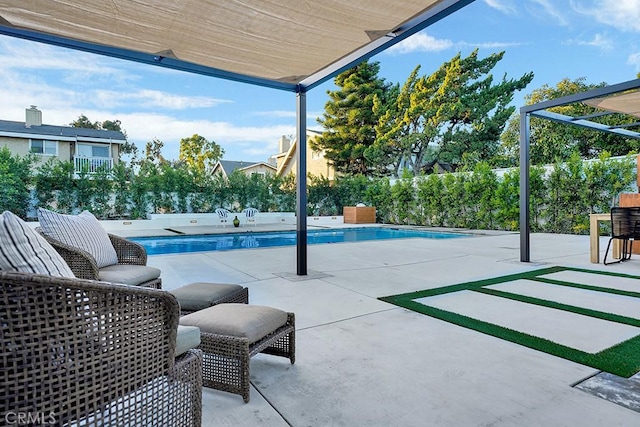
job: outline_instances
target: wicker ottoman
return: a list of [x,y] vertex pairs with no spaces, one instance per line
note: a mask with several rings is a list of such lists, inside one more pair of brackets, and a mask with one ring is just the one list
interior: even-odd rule
[[295,363],[295,314],[269,307],[244,304],[219,304],[182,317],[179,324],[187,326],[196,326],[200,328],[201,342],[199,347],[203,352],[203,386],[242,395],[245,403],[250,401],[250,384],[249,361],[252,356],[262,353],[289,358],[292,365]]
[[222,303],[235,303],[248,304],[248,289],[240,285],[202,282],[197,282],[186,285],[171,291],[170,291],[178,300],[180,304],[181,315],[185,315]]

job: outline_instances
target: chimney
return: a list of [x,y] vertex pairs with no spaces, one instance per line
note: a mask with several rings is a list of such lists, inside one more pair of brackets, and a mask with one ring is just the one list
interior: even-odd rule
[[42,126],[42,113],[35,105],[31,105],[31,107],[26,110],[26,116],[25,127],[30,128],[28,127],[35,126]]
[[279,140],[279,153],[287,152],[289,150],[290,146],[290,142],[291,142],[287,136],[283,135]]

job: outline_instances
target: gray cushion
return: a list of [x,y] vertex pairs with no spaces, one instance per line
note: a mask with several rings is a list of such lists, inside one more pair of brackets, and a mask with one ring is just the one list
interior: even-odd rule
[[242,290],[242,285],[199,282],[186,285],[171,291],[171,292],[178,300],[182,310],[189,311],[197,311],[214,305],[217,301],[226,296],[233,294]]
[[200,343],[200,332],[199,328],[191,326],[185,326],[179,325],[177,331],[176,350],[175,355],[176,357],[184,353],[188,350],[197,347]]
[[255,342],[287,323],[287,312],[270,307],[244,304],[220,304],[187,315],[180,318],[180,325],[198,326],[202,332],[204,332],[248,338],[250,343]]
[[99,279],[103,281],[131,285],[137,285],[152,280],[156,279],[160,276],[161,272],[159,269],[153,267],[136,265],[119,264],[109,266],[99,269]]
[[65,261],[47,241],[30,227],[25,222],[10,211],[4,211],[0,216],[0,270],[23,272],[65,277],[75,277],[73,273]]

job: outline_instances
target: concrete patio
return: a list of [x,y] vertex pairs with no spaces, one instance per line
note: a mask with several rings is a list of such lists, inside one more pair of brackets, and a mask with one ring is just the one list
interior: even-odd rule
[[[251,304],[269,305],[297,313],[297,364],[292,365],[285,359],[260,354],[251,360],[251,402],[245,405],[239,396],[207,389],[203,393],[203,426],[213,426],[631,426],[640,425],[640,413],[571,387],[599,371],[588,367],[382,302],[378,297],[455,284],[557,265],[640,275],[640,256],[621,264],[607,266],[589,263],[589,236],[532,234],[531,263],[519,263],[519,234],[481,231],[471,238],[443,240],[410,239],[308,246],[309,276],[296,276],[295,247],[149,256],[149,264],[161,268],[164,288],[169,290],[190,282],[203,281],[238,283],[249,287]],[[606,239],[602,237],[601,248],[606,248]],[[195,227],[189,232],[203,232]]]

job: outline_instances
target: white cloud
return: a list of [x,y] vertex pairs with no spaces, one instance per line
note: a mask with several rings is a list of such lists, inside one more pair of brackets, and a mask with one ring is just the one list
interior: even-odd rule
[[118,114],[122,127],[126,129],[129,141],[135,143],[139,149],[144,149],[145,143],[156,137],[164,142],[163,155],[170,159],[177,159],[179,151],[179,142],[182,138],[197,134],[214,141],[226,150],[225,159],[234,160],[244,160],[236,157],[245,154],[249,157],[263,155],[265,160],[277,151],[277,142],[281,135],[295,134],[295,126],[291,125],[259,126],[238,126],[232,123],[201,120],[182,120],[169,115],[146,113]]
[[425,33],[417,33],[390,48],[386,52],[393,54],[404,54],[418,51],[429,52],[436,52],[446,50],[454,46],[454,44],[451,40],[445,39],[437,39]]
[[640,52],[637,52],[630,54],[626,62],[630,65],[635,66],[636,70],[640,72]]
[[[557,4],[549,0],[532,0],[537,6],[534,5],[530,10],[537,12],[542,12],[545,17],[549,17],[556,21],[560,25],[564,26],[568,26],[569,22],[566,17],[566,14],[561,11],[557,8]],[[539,6],[542,10],[537,10]]]
[[460,46],[465,46],[482,48],[489,49],[505,49],[503,48],[522,46],[524,43],[516,42],[482,42],[478,43],[468,42],[460,42],[455,45]]
[[636,0],[593,0],[585,2],[579,2],[572,0],[570,5],[576,12],[592,16],[598,21],[616,28],[623,31],[636,32],[640,31],[640,1]]
[[140,107],[151,108],[161,108],[173,110],[181,110],[195,108],[207,108],[216,106],[223,103],[231,103],[232,101],[208,97],[196,96],[183,96],[155,90],[143,89],[130,92],[103,90],[92,91],[89,98],[94,98],[103,106],[112,108],[133,103]]
[[614,45],[613,40],[606,36],[601,34],[596,34],[592,40],[568,40],[565,44],[573,45],[588,46],[595,47],[607,51],[613,49]]
[[485,3],[490,7],[500,11],[508,14],[512,14],[516,13],[516,8],[512,1],[513,0],[484,0]]

